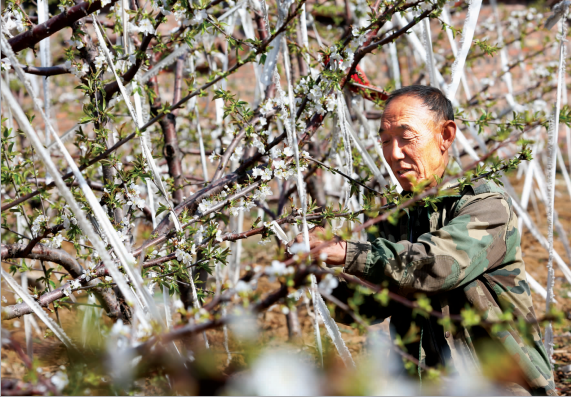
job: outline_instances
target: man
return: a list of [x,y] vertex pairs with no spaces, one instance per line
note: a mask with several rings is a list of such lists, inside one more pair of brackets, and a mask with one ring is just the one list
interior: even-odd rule
[[[507,312],[532,323],[524,336],[511,323],[493,333],[490,328],[477,325],[465,327],[461,324],[443,322],[432,316],[414,315],[411,309],[392,303],[387,310],[380,307],[377,317],[384,318],[391,316],[391,336],[404,338],[407,332],[416,330],[417,337],[405,346],[408,352],[430,367],[445,367],[451,372],[470,374],[482,370],[503,385],[505,394],[528,395],[556,395],[552,373],[535,315],[522,257],[517,220],[509,195],[492,181],[480,180],[462,191],[441,197],[436,209],[419,205],[406,209],[396,225],[385,222],[377,224],[378,236],[369,236],[369,242],[342,241],[324,250],[328,266],[343,266],[343,271],[373,283],[386,285],[399,295],[414,300],[421,294],[429,297],[432,308],[446,316],[460,314],[463,309],[472,309],[485,320],[492,321],[505,318]],[[384,157],[407,195],[416,183],[424,183],[426,188],[436,186],[437,180],[460,170],[448,154],[457,130],[452,104],[438,89],[415,85],[396,90],[388,97],[381,122],[380,135]],[[311,248],[321,244],[322,228],[314,228],[309,235]],[[296,241],[304,241],[300,234]],[[453,163],[457,170],[450,171]]]

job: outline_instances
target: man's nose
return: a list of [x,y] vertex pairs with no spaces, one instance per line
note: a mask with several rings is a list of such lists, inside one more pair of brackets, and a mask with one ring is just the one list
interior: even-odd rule
[[405,156],[401,146],[400,146],[398,140],[394,139],[383,145],[383,149],[386,159],[391,162],[401,160],[405,158]]

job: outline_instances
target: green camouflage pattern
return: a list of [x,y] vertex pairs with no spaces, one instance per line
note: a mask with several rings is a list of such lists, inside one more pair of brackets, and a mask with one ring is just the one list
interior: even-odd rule
[[533,307],[530,289],[526,279],[525,265],[522,256],[517,218],[510,198],[505,191],[493,182],[481,180],[467,187],[460,194],[443,196],[436,209],[420,205],[407,209],[396,225],[386,222],[376,224],[378,230],[374,236],[369,235],[369,242],[348,242],[344,272],[355,275],[372,283],[388,285],[390,290],[413,300],[420,292],[429,298],[433,309],[448,315],[461,313],[463,309],[471,308],[485,320],[500,320],[510,311],[515,319],[523,319],[533,323],[522,332],[510,323],[498,329],[476,325],[470,327],[455,323],[451,325],[418,315],[403,306],[392,304],[380,317],[391,317],[391,334],[403,338],[414,323],[421,336],[406,346],[407,351],[429,366],[443,365],[454,372],[479,371],[486,365],[486,350],[491,347],[517,363],[516,381],[533,395],[556,395],[554,380],[548,357],[542,343],[542,338]]

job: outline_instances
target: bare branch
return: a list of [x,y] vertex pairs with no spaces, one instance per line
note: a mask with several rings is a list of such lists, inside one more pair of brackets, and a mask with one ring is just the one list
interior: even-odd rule
[[[93,13],[102,8],[101,0],[90,2],[84,2],[74,6],[41,24],[36,26],[32,29],[11,38],[8,42],[15,53],[19,52],[26,48],[32,48],[42,40],[67,27],[71,27],[72,24],[82,18]],[[107,7],[112,7],[117,0],[111,0],[111,2]]]

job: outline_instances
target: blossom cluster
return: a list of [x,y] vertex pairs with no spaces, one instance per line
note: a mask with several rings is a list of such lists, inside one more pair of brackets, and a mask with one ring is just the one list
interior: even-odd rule
[[541,23],[544,17],[543,14],[538,12],[534,7],[529,7],[531,8],[520,10],[515,10],[511,12],[507,20],[508,25],[507,30],[515,34],[520,34],[523,29],[530,29]]
[[261,169],[263,168],[257,168],[257,167],[252,170],[252,176],[255,177],[261,177],[262,180],[267,181],[271,180],[272,178],[272,170],[269,168]]
[[31,230],[34,236],[35,237],[39,235],[39,231],[46,226],[49,220],[48,216],[43,215],[39,215],[39,216],[35,218],[32,225]]
[[[176,5],[173,12],[176,21],[178,22],[179,26],[193,26],[198,25],[202,23],[207,19],[208,15],[205,10],[194,10],[194,14],[188,19],[188,14],[186,9],[180,5]],[[164,7],[158,7],[164,14]]]
[[21,12],[17,9],[9,9],[4,12],[2,19],[3,25],[3,29],[11,38],[15,34],[24,32],[26,29],[26,24],[24,20]]
[[202,200],[198,207],[200,213],[204,214],[220,202],[216,200],[211,198],[207,198]]
[[193,245],[190,253],[179,249],[176,250],[175,253],[177,261],[181,262],[186,265],[189,265],[192,260],[192,255],[196,255],[196,250],[194,246],[195,245]]
[[116,197],[117,201],[122,204],[133,205],[142,210],[145,206],[145,200],[140,197],[140,188],[135,183],[131,182],[127,187],[124,192],[119,192]]
[[[61,215],[61,220],[63,221],[64,229],[69,230],[71,226],[72,225],[77,225],[77,221],[75,217],[72,215],[67,215],[64,211]],[[71,213],[69,206],[69,205],[66,204],[63,208]]]
[[148,323],[138,322],[133,336],[131,332],[132,328],[130,325],[124,324],[120,318],[113,326],[108,335],[117,338],[117,348],[121,349],[130,345],[130,341],[138,341],[143,340],[149,337],[152,333],[152,329]]
[[297,96],[296,101],[297,104],[302,104],[303,98],[307,98],[308,102],[304,111],[303,115],[306,119],[316,113],[323,116],[325,113],[334,111],[336,107],[336,102],[334,94],[328,94],[331,90],[332,83],[328,78],[324,77],[318,83],[310,77],[309,77],[302,78],[294,90]]
[[257,134],[252,134],[251,136],[252,140],[250,145],[253,147],[257,148],[259,153],[264,154],[266,153],[265,145],[263,141],[261,140]]
[[121,229],[117,231],[117,234],[121,242],[129,240],[130,236],[130,229],[135,226],[134,224],[129,222],[129,218],[128,217],[124,217],[121,222],[120,227],[121,225]]
[[333,290],[334,289],[338,286],[339,282],[338,278],[333,275],[333,274],[327,273],[321,280],[318,285],[319,288],[328,294],[331,294]]
[[189,265],[192,260],[192,256],[196,255],[197,251],[196,250],[195,244],[190,241],[188,241],[184,238],[179,238],[174,237],[168,241],[168,245],[174,249],[175,251],[176,260],[181,263],[185,265]]
[[81,291],[80,289],[82,286],[80,279],[75,279],[70,281],[70,283],[66,284],[63,288],[63,294],[66,296],[70,296],[72,293],[72,291],[76,291],[78,294],[82,292]]
[[68,70],[78,78],[80,78],[87,74],[89,70],[89,66],[87,63],[73,62],[69,60],[67,60],[64,65],[67,70]]
[[48,239],[42,240],[42,243],[46,245],[47,247],[56,249],[61,247],[61,243],[64,241],[64,237],[61,233],[57,233],[52,239]]
[[270,281],[275,281],[276,277],[279,277],[293,274],[295,270],[293,266],[287,266],[282,262],[276,260],[272,260],[271,266],[265,266],[264,273],[268,276]]
[[153,25],[151,21],[147,18],[145,18],[140,21],[138,26],[133,24],[134,23],[129,23],[129,29],[133,32],[135,32],[142,33],[146,35],[151,34],[155,34],[155,30]]

